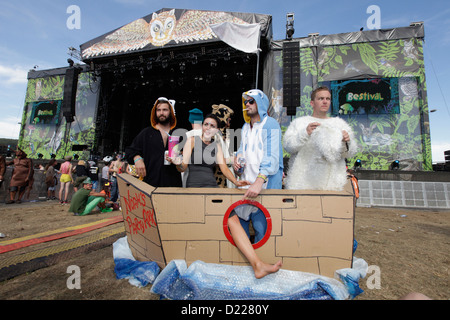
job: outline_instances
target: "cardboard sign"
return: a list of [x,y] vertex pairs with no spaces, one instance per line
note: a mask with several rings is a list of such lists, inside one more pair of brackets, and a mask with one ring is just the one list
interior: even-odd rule
[[[248,261],[228,238],[224,229],[226,222],[224,218],[229,208],[242,200],[244,190],[223,188],[155,188],[127,174],[120,174],[118,180],[121,203],[127,237],[132,253],[137,260],[157,262],[162,269],[173,259],[183,259],[189,264],[197,260],[212,263],[236,265],[248,265]],[[344,191],[265,190],[255,199],[261,207],[265,208],[270,218],[270,231],[264,238],[265,243],[253,247],[264,262],[273,263],[282,260],[284,269],[307,272],[334,277],[334,270],[352,267],[352,259],[355,199],[350,182]]]

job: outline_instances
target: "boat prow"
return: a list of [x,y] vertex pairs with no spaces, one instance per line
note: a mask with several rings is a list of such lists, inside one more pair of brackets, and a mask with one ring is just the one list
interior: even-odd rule
[[[155,261],[162,269],[173,259],[183,259],[189,264],[197,260],[212,263],[235,265],[248,265],[247,261],[234,244],[227,228],[228,215],[234,207],[248,201],[243,199],[244,190],[225,188],[155,188],[128,174],[121,174],[118,178],[119,191],[127,238],[132,254],[139,261]],[[284,269],[313,273],[333,277],[335,269],[352,268],[355,198],[352,186],[349,182],[344,191],[279,190],[263,190],[260,195],[249,203],[261,208],[266,216],[268,223],[265,237],[257,243],[253,245],[259,257],[267,263],[275,263],[282,259]]]

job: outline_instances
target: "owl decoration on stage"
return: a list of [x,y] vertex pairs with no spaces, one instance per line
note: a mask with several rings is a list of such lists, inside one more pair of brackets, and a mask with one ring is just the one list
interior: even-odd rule
[[248,24],[248,23],[225,12],[198,11],[192,10],[187,11],[177,20],[175,14],[175,9],[158,13],[153,13],[151,21],[147,23],[143,18],[139,19],[128,24],[107,36],[101,41],[83,50],[82,54],[83,58],[87,58],[101,55],[132,51],[141,49],[150,44],[154,46],[160,47],[172,41],[185,43],[195,41],[216,38],[216,36],[209,26],[215,24],[226,22],[230,22],[238,24]]

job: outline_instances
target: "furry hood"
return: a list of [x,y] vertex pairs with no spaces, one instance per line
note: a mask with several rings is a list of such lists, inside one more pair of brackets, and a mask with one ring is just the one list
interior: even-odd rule
[[257,104],[258,110],[258,112],[260,116],[261,121],[267,116],[267,112],[269,107],[269,100],[266,94],[260,90],[258,89],[252,89],[242,94],[242,99],[243,113],[244,119],[246,123],[250,123],[250,118],[247,113],[246,108],[244,101],[250,98],[254,98]]
[[170,129],[172,130],[176,127],[177,123],[176,117],[175,114],[175,100],[170,100],[166,98],[161,97],[156,100],[152,109],[150,119],[151,125],[155,130],[156,128],[157,130],[156,125],[158,122],[156,116],[156,108],[158,104],[158,102],[165,102],[169,104],[171,106],[170,111],[171,111],[170,118]]
[[226,130],[227,120],[233,116],[234,112],[231,108],[223,104],[219,104],[219,105],[214,104],[213,106],[212,104],[212,114],[216,115],[220,121],[219,126],[223,136],[227,135],[226,134]]

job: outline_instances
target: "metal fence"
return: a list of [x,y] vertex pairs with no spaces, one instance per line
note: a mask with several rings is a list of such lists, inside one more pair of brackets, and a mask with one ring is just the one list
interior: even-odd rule
[[431,182],[409,181],[366,180],[359,180],[360,196],[357,202],[357,206],[363,207],[368,206],[401,207],[415,208],[446,209],[450,209],[450,182]]

